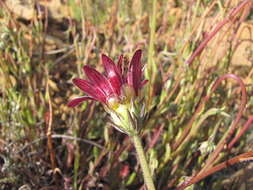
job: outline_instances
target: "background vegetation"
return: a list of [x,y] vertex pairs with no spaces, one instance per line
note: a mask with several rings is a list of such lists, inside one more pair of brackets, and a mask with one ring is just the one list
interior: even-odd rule
[[[143,52],[142,63],[146,65],[145,76],[150,80],[143,93],[149,116],[141,129],[143,142],[158,189],[174,189],[182,182],[197,174],[206,165],[206,161],[220,142],[226,142],[217,159],[211,165],[216,165],[244,152],[252,151],[253,130],[241,130],[247,120],[251,119],[246,128],[252,127],[253,103],[253,41],[252,1],[227,0],[167,1],[113,0],[25,1],[5,1],[0,2],[0,131],[0,189],[38,189],[42,190],[59,189],[143,189],[143,182],[138,163],[134,156],[135,152],[126,135],[120,133],[110,126],[102,106],[93,102],[84,103],[75,109],[66,107],[68,100],[82,93],[72,84],[71,79],[78,76],[83,77],[82,66],[88,63],[102,72],[101,53],[105,53],[116,61],[122,53],[126,64],[136,49],[141,48]],[[253,153],[250,158],[240,157],[239,162],[211,175],[190,187],[194,189],[250,189],[253,185],[252,161]],[[218,85],[216,91],[210,91],[217,78],[230,73],[235,74],[243,80],[246,89],[248,101],[241,105],[245,99],[241,92],[244,88],[238,85],[239,79],[233,80],[229,76]],[[228,133],[242,107],[241,114],[232,134]],[[200,110],[196,110],[207,94],[211,97]],[[231,148],[229,143],[241,132],[242,135]],[[195,51],[202,45],[204,49],[200,53]],[[209,36],[210,40],[207,44],[203,44]],[[186,140],[182,139],[183,134],[187,135]],[[239,8],[236,13],[232,11]]]

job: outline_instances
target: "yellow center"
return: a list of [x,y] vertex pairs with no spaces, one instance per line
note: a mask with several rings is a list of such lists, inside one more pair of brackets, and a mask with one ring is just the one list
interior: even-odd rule
[[107,101],[107,103],[109,107],[110,108],[114,110],[116,110],[119,106],[119,101],[117,97],[110,97]]
[[107,100],[107,104],[111,110],[117,111],[118,108],[123,105],[124,106],[130,107],[129,106],[131,102],[132,98],[134,98],[135,94],[134,89],[130,86],[126,84],[124,84],[121,89],[121,95],[122,93],[121,97],[113,96],[108,98]]

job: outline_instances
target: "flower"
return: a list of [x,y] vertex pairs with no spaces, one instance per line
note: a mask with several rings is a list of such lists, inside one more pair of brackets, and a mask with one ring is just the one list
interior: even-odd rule
[[129,102],[133,97],[137,97],[141,88],[146,84],[147,80],[142,81],[142,76],[141,57],[142,51],[138,49],[134,54],[128,68],[128,71],[125,76],[122,63],[123,61],[123,56],[120,56],[117,65],[106,55],[102,54],[102,61],[105,71],[106,77],[91,67],[86,64],[83,68],[84,72],[87,76],[87,80],[76,78],[73,79],[73,83],[83,91],[88,95],[86,96],[78,97],[70,101],[68,104],[69,107],[75,107],[80,103],[87,100],[93,100],[98,101],[109,106],[109,107],[113,107],[115,103],[124,103],[125,101]]
[[130,129],[129,128],[129,122],[133,121],[133,116],[136,112],[136,106],[133,105],[133,103],[137,98],[140,93],[140,89],[147,83],[147,80],[142,80],[143,71],[141,64],[141,59],[142,51],[138,49],[134,54],[130,62],[128,67],[128,71],[124,71],[123,60],[123,56],[120,56],[117,65],[106,55],[102,54],[102,61],[105,71],[105,75],[100,73],[91,67],[86,64],[83,68],[84,72],[87,76],[87,80],[76,78],[73,79],[73,83],[83,91],[87,94],[86,96],[78,97],[70,101],[68,104],[69,107],[74,107],[84,101],[90,100],[97,101],[101,102],[104,106],[106,111],[110,114],[114,125],[118,130],[128,133]]

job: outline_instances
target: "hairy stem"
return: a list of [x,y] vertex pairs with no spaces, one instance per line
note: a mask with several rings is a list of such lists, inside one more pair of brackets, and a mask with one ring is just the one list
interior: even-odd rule
[[131,137],[137,153],[137,156],[139,160],[141,167],[145,183],[148,190],[155,190],[155,188],[151,174],[146,158],[144,152],[143,147],[141,143],[141,141],[138,135],[134,135]]

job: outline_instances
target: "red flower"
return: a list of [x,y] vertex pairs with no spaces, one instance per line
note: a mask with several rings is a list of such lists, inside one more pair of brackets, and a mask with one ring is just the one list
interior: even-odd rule
[[86,96],[79,97],[72,100],[68,103],[68,106],[73,107],[84,101],[89,100],[93,100],[98,101],[111,107],[115,102],[124,104],[124,102],[129,101],[133,98],[137,96],[142,86],[146,84],[147,80],[142,81],[142,74],[141,57],[142,51],[138,49],[134,54],[132,59],[129,65],[127,73],[124,72],[122,64],[123,59],[121,55],[117,64],[117,66],[110,58],[103,54],[102,56],[102,60],[105,70],[106,77],[91,67],[86,65],[83,69],[87,77],[87,80],[82,79],[78,78],[73,79],[73,83],[88,95]]

